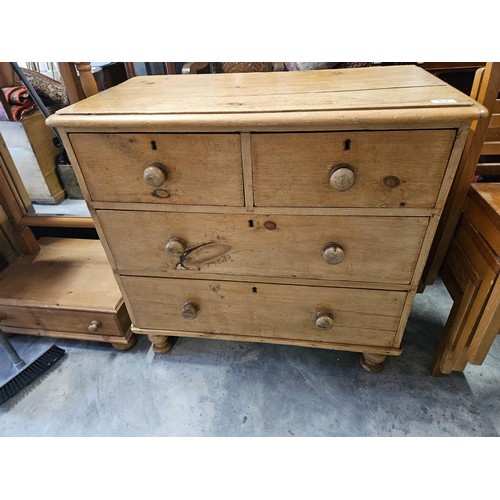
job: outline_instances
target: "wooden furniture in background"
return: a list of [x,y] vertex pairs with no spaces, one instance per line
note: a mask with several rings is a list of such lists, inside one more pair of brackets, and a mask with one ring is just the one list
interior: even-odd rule
[[130,320],[117,285],[101,244],[98,240],[62,238],[43,238],[39,240],[40,250],[36,255],[20,256],[0,273],[0,329],[5,332],[12,333],[108,342],[119,350],[129,349],[136,339],[130,330]]
[[14,231],[16,245],[21,253],[28,255],[33,254],[39,251],[39,246],[32,232],[26,223],[26,218],[31,202],[8,150],[0,134],[0,202]]
[[492,164],[488,167],[481,165],[478,173],[478,162],[481,155],[490,154],[498,150],[500,139],[498,135],[499,119],[499,102],[498,98],[500,87],[500,63],[487,63],[486,68],[478,70],[471,95],[475,100],[483,105],[489,112],[488,118],[474,121],[471,127],[455,179],[432,245],[419,288],[422,292],[426,285],[433,284],[438,275],[459,220],[473,178],[476,173],[484,174],[489,167],[489,174],[495,174],[498,164]]
[[98,88],[94,77],[92,74],[92,68],[90,62],[58,62],[60,72],[70,103],[74,103],[98,93]]
[[103,93],[59,111],[47,123],[59,129],[130,313],[134,332],[148,335],[156,353],[169,351],[171,335],[286,344],[361,352],[363,368],[378,372],[387,355],[399,355],[406,324],[432,240],[457,167],[471,121],[480,118],[486,110],[452,87],[414,65],[345,70],[149,77],[134,78]]
[[463,371],[468,363],[479,364],[483,362],[500,327],[500,183],[478,183],[471,185],[465,210],[461,217],[443,264],[441,272],[441,276],[452,298],[454,303],[433,361],[432,368],[433,375],[449,374],[453,371]]

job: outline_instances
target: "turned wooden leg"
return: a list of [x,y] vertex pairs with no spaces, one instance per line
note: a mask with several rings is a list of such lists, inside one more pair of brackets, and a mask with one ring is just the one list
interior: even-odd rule
[[152,344],[152,349],[155,354],[164,354],[170,351],[175,341],[175,337],[171,337],[158,335],[148,335],[148,338]]
[[120,351],[124,351],[128,350],[135,345],[137,338],[133,333],[126,343],[111,343],[112,347],[117,350]]
[[367,371],[373,373],[380,372],[383,368],[383,364],[387,356],[378,354],[366,353],[362,353],[360,359],[360,363],[363,368]]

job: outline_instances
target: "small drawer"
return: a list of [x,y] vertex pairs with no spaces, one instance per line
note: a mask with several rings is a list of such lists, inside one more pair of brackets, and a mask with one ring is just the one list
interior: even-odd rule
[[240,134],[73,134],[69,136],[92,199],[94,201],[127,202],[162,204],[170,204],[240,206],[244,206]]
[[339,132],[252,134],[251,141],[255,206],[266,207],[389,207],[432,208],[435,204],[455,137],[455,130],[426,130],[404,131]]
[[406,296],[406,292],[268,284],[202,280],[187,280],[122,276],[122,282],[132,306],[131,316],[134,326],[143,329],[179,331],[234,335],[265,338],[276,338],[359,345],[393,347],[396,332]]
[[349,216],[259,215],[179,213],[98,210],[97,214],[120,274],[137,274],[154,276],[177,275],[182,278],[191,273],[211,273],[229,275],[268,276],[290,278],[360,281],[407,284],[411,281],[428,223],[427,217],[371,217]]
[[121,328],[118,320],[116,314],[100,312],[91,312],[48,308],[22,307],[8,306],[0,305],[0,329],[8,331],[12,328],[24,328],[39,331],[72,333],[118,336],[123,336],[124,332]]

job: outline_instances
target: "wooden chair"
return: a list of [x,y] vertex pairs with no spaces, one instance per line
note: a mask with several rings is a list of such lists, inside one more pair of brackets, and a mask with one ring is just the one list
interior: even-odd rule
[[471,183],[475,175],[490,178],[499,174],[500,162],[487,160],[493,155],[500,155],[500,102],[498,98],[500,89],[500,63],[488,63],[485,67],[478,70],[471,95],[488,108],[490,114],[488,119],[474,123],[461,159],[457,176],[433,245],[434,252],[427,264],[423,282],[430,284],[439,273],[452,298],[454,303],[434,357],[431,369],[433,376],[464,370],[468,363],[479,364],[483,362],[500,327],[500,282],[498,278],[500,270],[500,183],[490,182]]
[[431,371],[433,375],[449,374],[453,371],[463,371],[468,363],[482,364],[500,328],[500,183],[478,183],[471,185],[465,210],[461,216],[441,269],[441,276],[454,302],[432,364]]
[[98,89],[95,78],[92,73],[90,62],[58,62],[60,72],[70,103],[72,104],[86,98],[98,93]]
[[490,114],[488,118],[475,121],[472,125],[469,133],[452,187],[436,232],[422,277],[419,289],[420,293],[424,290],[426,285],[433,284],[438,276],[458,222],[473,179],[476,174],[484,175],[487,167],[490,176],[498,170],[500,165],[496,163],[477,165],[482,155],[491,155],[500,148],[499,125],[500,121],[499,110],[500,106],[498,97],[500,86],[500,63],[487,63],[485,67],[478,70],[472,88],[471,97],[486,107]]

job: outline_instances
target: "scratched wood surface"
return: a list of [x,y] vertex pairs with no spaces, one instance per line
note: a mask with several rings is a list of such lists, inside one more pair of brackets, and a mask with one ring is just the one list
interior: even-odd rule
[[[269,134],[252,134],[251,139],[255,206],[300,206],[317,207],[324,206],[355,207],[434,207],[455,136],[456,130],[423,131],[414,131]],[[330,185],[331,170],[340,164],[348,164],[355,173],[355,182],[353,187],[345,191],[338,191]]]
[[43,246],[38,254],[19,257],[0,274],[0,304],[16,306],[53,307],[79,309],[95,308],[106,312],[114,311],[121,300],[121,295],[107,258],[100,242],[96,240],[65,238],[43,238],[38,241]]
[[[383,282],[381,283],[410,283],[428,222],[427,217],[356,217],[235,214],[212,214],[118,211],[98,210],[98,217],[119,271],[124,274],[171,275],[180,277],[207,272],[233,276],[244,275]],[[323,257],[323,250],[328,243],[337,243],[345,252],[344,260],[337,265],[327,264]],[[170,256],[164,248],[170,238],[181,238],[186,244],[183,256]]]
[[470,98],[422,69],[409,65],[398,67],[383,67],[348,70],[327,70],[317,71],[203,75],[176,75],[133,78],[121,85],[60,110],[59,115],[96,114],[137,114],[200,113],[263,112],[312,110],[351,109],[394,107],[458,107],[471,106],[473,102]]
[[[405,292],[280,285],[261,283],[244,283],[225,281],[167,279],[123,276],[122,280],[127,294],[134,303],[134,323],[144,328],[161,329],[168,325],[169,329],[178,330],[247,335],[268,336],[295,339],[299,338],[320,341],[392,346],[398,321],[406,296]],[[318,328],[315,323],[317,312],[330,311],[333,316],[333,327],[328,330]],[[184,319],[181,314],[184,304],[190,300],[198,304],[200,310],[194,320]]]
[[[240,139],[238,134],[71,134],[70,139],[92,199],[96,201],[109,201],[142,202],[160,204],[181,204],[241,206],[244,204]],[[169,171],[165,183],[155,188],[148,185],[144,179],[144,170],[149,166],[158,163],[162,165]]]

